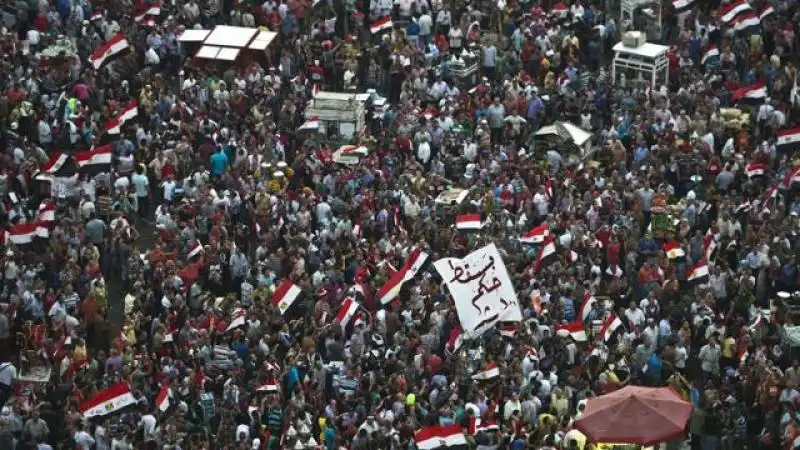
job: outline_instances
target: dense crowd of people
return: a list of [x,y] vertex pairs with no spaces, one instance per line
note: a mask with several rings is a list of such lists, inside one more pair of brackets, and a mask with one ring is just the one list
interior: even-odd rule
[[[667,445],[690,444],[693,450],[797,448],[800,436],[800,332],[794,333],[800,296],[800,137],[795,25],[800,9],[794,1],[659,1],[620,21],[618,3],[602,1],[267,1],[263,2],[22,0],[3,5],[0,113],[3,247],[0,256],[0,449],[424,449],[419,432],[437,426],[460,426],[470,449],[579,449],[597,446],[574,428],[588,400],[628,385],[671,386],[695,407],[685,433]],[[522,314],[472,334],[446,280],[431,262],[464,257],[492,243],[500,253]],[[264,52],[226,65],[197,59],[179,39],[184,32],[223,24],[272,30],[279,34]],[[668,46],[669,77],[654,85],[630,72],[609,73],[613,46],[632,29]],[[363,126],[346,137],[306,112],[320,91],[368,94]],[[663,27],[652,27],[654,10],[663,16]]]

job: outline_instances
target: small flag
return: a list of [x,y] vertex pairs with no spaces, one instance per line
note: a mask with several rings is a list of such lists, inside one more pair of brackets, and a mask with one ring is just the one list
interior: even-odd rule
[[587,335],[584,323],[580,321],[577,321],[565,324],[560,324],[556,325],[555,329],[556,335],[564,337],[570,337],[578,342],[583,342],[587,341]]
[[478,231],[482,229],[483,225],[480,214],[465,214],[463,215],[459,215],[456,219],[456,228],[460,231]]
[[715,62],[719,62],[720,57],[720,53],[718,49],[715,45],[711,45],[703,54],[701,61],[702,64],[709,64]]
[[128,406],[137,404],[137,401],[131,392],[127,382],[120,382],[98,392],[88,400],[81,404],[80,411],[86,419],[99,416],[104,416],[120,410]]
[[284,315],[292,306],[302,293],[302,289],[298,286],[288,279],[284,279],[278,287],[273,295],[273,302],[278,308],[281,314]]
[[437,425],[424,428],[415,433],[414,439],[417,450],[445,450],[468,449],[468,442],[464,433],[460,425],[456,424],[450,425]]
[[621,319],[613,312],[611,312],[608,317],[605,321],[601,329],[599,334],[606,343],[612,338],[614,334],[623,324]]
[[[754,83],[736,90],[731,93],[731,98],[734,102],[743,101],[759,101],[765,99],[767,95],[767,89],[765,83],[762,81],[758,81]],[[759,20],[755,16],[752,20]]]
[[534,265],[534,272],[538,272],[539,268],[555,257],[557,252],[554,238],[552,236],[548,236],[546,239],[544,244],[540,250],[537,255],[537,259]]
[[529,244],[538,244],[543,242],[550,234],[549,225],[545,222],[538,226],[533,228],[527,232],[518,240],[522,243]]
[[730,3],[721,9],[719,13],[720,21],[721,19],[724,23],[728,23],[734,20],[740,14],[744,12],[752,10],[752,9],[746,0],[740,0]]
[[670,259],[675,259],[680,258],[685,256],[685,253],[681,246],[679,242],[674,241],[670,241],[663,244],[663,249],[666,255]]
[[477,373],[472,376],[472,379],[478,381],[485,381],[500,376],[500,371],[496,364],[490,361],[484,369]]
[[124,34],[120,32],[107,41],[91,54],[89,58],[89,61],[96,70],[101,68],[105,62],[129,48],[129,44]]
[[690,269],[687,275],[687,281],[691,281],[701,284],[709,280],[709,269],[705,261],[701,260]]
[[167,386],[162,386],[160,391],[156,398],[155,403],[159,411],[165,412],[169,409],[170,405],[170,400],[172,396],[171,389]]
[[355,315],[359,308],[359,304],[351,297],[346,297],[340,307],[337,315],[335,321],[340,324],[341,327],[344,328],[348,325],[350,321]]
[[764,164],[757,163],[747,164],[745,171],[748,177],[751,178],[758,176],[764,176],[767,171],[767,166]]
[[381,18],[372,23],[370,27],[370,32],[373,34],[377,34],[387,30],[391,30],[393,27],[393,23],[390,16],[385,17]]
[[320,126],[320,122],[319,121],[318,116],[310,116],[298,129],[298,131],[305,131],[318,130]]

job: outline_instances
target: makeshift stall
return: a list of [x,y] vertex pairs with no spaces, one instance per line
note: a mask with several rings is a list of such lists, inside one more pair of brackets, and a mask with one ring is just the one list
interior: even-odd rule
[[349,140],[361,132],[366,125],[365,121],[368,104],[371,94],[358,94],[320,91],[308,102],[305,112],[306,119],[316,118],[318,124],[318,132],[332,139]]
[[566,151],[577,156],[581,159],[587,156],[590,151],[592,134],[576,126],[569,122],[555,122],[554,124],[542,127],[535,133],[534,139],[542,144],[545,149],[554,146]]
[[614,55],[612,63],[612,82],[616,83],[620,69],[624,70],[631,71],[641,79],[649,82],[651,87],[655,87],[668,84],[669,80],[669,63],[667,58],[668,46],[650,43],[646,42],[635,47],[626,45],[622,40],[613,47]]

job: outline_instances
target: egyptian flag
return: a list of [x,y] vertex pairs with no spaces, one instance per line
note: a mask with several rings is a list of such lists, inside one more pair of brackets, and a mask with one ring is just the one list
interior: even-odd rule
[[468,430],[469,434],[474,436],[482,432],[494,432],[499,431],[499,425],[495,422],[483,420],[482,419],[471,416],[469,420],[469,425]]
[[160,391],[155,400],[155,403],[159,411],[164,412],[168,410],[170,406],[170,402],[172,395],[171,389],[167,386],[163,386]]
[[120,134],[121,130],[125,123],[137,117],[138,111],[137,102],[133,100],[122,109],[118,115],[104,124],[106,132],[111,135]]
[[56,207],[54,202],[50,200],[46,200],[40,204],[38,210],[36,218],[36,222],[42,225],[49,225],[55,222]]
[[773,13],[774,15],[774,9],[772,5],[768,4],[766,4],[761,10],[759,13],[759,17],[760,21],[764,21],[767,17],[772,15]]
[[201,242],[197,241],[193,247],[191,248],[187,254],[187,259],[191,259],[196,257],[200,255],[204,252],[204,248]]
[[534,272],[538,272],[539,268],[544,264],[547,264],[557,257],[557,251],[555,241],[552,236],[548,236],[545,240],[544,244],[541,248],[537,255],[537,258],[534,264]]
[[581,321],[570,322],[572,323],[562,324],[557,324],[555,327],[555,334],[564,337],[571,337],[577,342],[583,342],[587,341],[587,335],[584,323]]
[[712,232],[711,234],[710,229],[707,233],[704,238],[704,253],[706,261],[711,259],[717,248],[716,237]]
[[390,16],[385,16],[385,17],[378,19],[370,25],[370,30],[371,34],[378,34],[383,32],[389,30],[393,29],[393,23]]
[[24,224],[11,225],[5,232],[5,244],[13,243],[13,244],[18,246],[30,244],[34,242],[38,238],[46,239],[49,238],[49,231],[47,225],[42,223],[26,223]]
[[578,261],[578,253],[571,249],[565,249],[565,258],[568,265],[571,265]]
[[765,175],[768,170],[767,166],[764,164],[756,163],[752,163],[747,165],[745,171],[749,179],[757,176],[761,176]]
[[738,33],[744,35],[748,35],[756,31],[760,28],[760,18],[754,11],[750,10],[739,15],[734,22],[734,30]]
[[611,312],[608,317],[603,324],[600,331],[599,336],[603,338],[603,342],[608,343],[614,335],[614,333],[622,327],[623,323],[621,319],[613,312]]
[[273,294],[273,302],[278,308],[281,315],[285,315],[287,311],[291,308],[300,297],[302,293],[302,289],[296,285],[289,279],[284,279]]
[[779,185],[776,183],[769,188],[764,194],[762,198],[762,204],[761,202],[762,209],[761,213],[770,213],[768,208],[769,202],[775,200],[777,197]]
[[342,303],[339,309],[335,320],[342,328],[342,329],[346,328],[352,319],[357,313],[360,306],[354,298],[350,297],[346,297]]
[[79,406],[84,418],[89,419],[93,417],[104,416],[120,410],[128,406],[137,404],[137,401],[131,392],[127,382],[120,382],[100,391]]
[[689,269],[687,276],[687,281],[694,282],[700,284],[707,282],[709,278],[709,269],[705,261],[701,260]]
[[238,308],[232,313],[231,321],[227,327],[225,331],[226,333],[231,331],[237,328],[242,327],[246,325],[246,311],[242,308]]
[[403,284],[415,277],[422,268],[429,258],[428,254],[424,252],[419,248],[415,248],[406,260],[403,266],[396,272],[392,276],[379,290],[377,295],[382,305],[385,305],[392,301],[399,294]]
[[675,9],[677,13],[685,12],[692,8],[695,0],[672,0],[672,4]]
[[464,339],[463,338],[462,331],[460,325],[456,325],[451,328],[448,340],[446,346],[447,350],[452,353],[456,353],[460,348],[463,344]]
[[274,379],[269,379],[265,384],[261,386],[256,389],[257,392],[268,393],[278,393],[279,391],[279,387],[277,383]]
[[669,241],[671,242],[666,242],[663,246],[663,250],[669,259],[677,259],[685,256],[685,253],[681,246],[679,242],[673,241]]
[[91,54],[89,58],[89,63],[91,63],[96,70],[101,68],[105,63],[129,48],[130,46],[124,34],[120,32],[115,35],[107,41]]
[[552,6],[551,10],[551,14],[555,17],[559,19],[563,19],[567,17],[569,10],[564,4],[560,2]]
[[781,188],[787,190],[791,188],[794,183],[800,183],[800,166],[796,167],[793,167],[788,170],[784,176],[781,184]]
[[701,63],[705,65],[712,64],[716,64],[720,62],[720,53],[717,47],[712,44],[705,51],[702,56]]
[[519,240],[521,243],[530,244],[538,244],[544,242],[546,238],[550,235],[549,227],[547,223],[543,223],[538,226],[533,228],[520,237]]
[[750,354],[747,347],[742,347],[737,353],[737,355],[738,361],[742,364],[746,363],[747,359],[749,358]]
[[758,81],[749,85],[736,90],[731,93],[731,97],[734,102],[756,102],[763,101],[767,95],[767,89],[765,83],[762,81]]
[[312,116],[307,119],[298,129],[297,131],[314,131],[319,130],[320,126],[320,122],[318,116]]
[[582,322],[585,322],[589,316],[590,313],[594,307],[597,302],[596,298],[592,295],[588,289],[584,292],[584,297],[581,304],[580,315]]
[[790,153],[800,148],[800,127],[793,127],[795,128],[785,129],[777,131],[776,148],[777,152],[785,152]]
[[456,217],[456,226],[457,230],[462,231],[479,231],[482,229],[483,225],[480,214],[463,214]]
[[93,175],[105,172],[109,172],[111,168],[112,158],[112,147],[109,143],[86,151],[74,152],[74,158],[81,172],[88,173]]
[[744,12],[752,10],[752,9],[746,0],[741,0],[730,3],[726,6],[720,10],[719,15],[720,19],[726,24],[736,19],[738,15]]
[[493,362],[489,362],[484,369],[476,373],[472,377],[472,379],[478,381],[486,381],[494,378],[499,377],[500,373],[499,367]]
[[467,439],[460,425],[455,424],[449,425],[437,425],[424,428],[415,433],[414,439],[417,450],[465,450],[469,447]]
[[40,171],[51,175],[55,175],[69,160],[69,156],[63,153],[55,152],[50,157],[46,163],[42,165]]
[[135,22],[145,26],[152,26],[155,24],[155,20],[161,13],[161,3],[157,1],[150,5],[144,4],[142,9],[138,8],[139,5],[137,5],[137,12],[134,18]]

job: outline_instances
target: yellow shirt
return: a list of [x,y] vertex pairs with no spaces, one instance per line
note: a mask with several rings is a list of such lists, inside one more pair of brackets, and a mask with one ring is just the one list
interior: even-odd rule
[[86,348],[82,346],[76,346],[76,347],[73,354],[73,361],[81,361],[86,360],[87,355]]
[[721,352],[722,357],[730,359],[734,357],[734,351],[736,343],[735,339],[731,335],[723,341]]
[[545,430],[548,425],[555,423],[557,423],[557,421],[556,417],[550,414],[546,413],[543,413],[539,415],[539,427],[541,430]]

